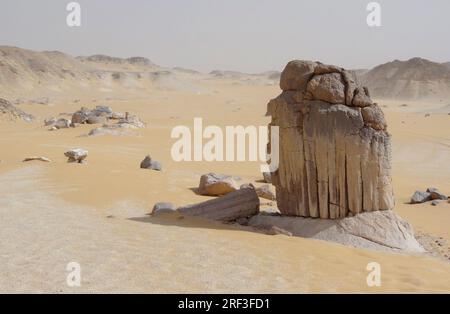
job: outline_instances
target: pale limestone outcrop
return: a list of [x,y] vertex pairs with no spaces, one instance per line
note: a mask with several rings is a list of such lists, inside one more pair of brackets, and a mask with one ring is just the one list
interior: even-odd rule
[[382,111],[378,105],[372,102],[367,88],[359,86],[352,73],[338,67],[307,61],[291,61],[286,67],[281,76],[280,83],[283,92],[268,103],[268,115],[272,116],[271,126],[279,126],[279,169],[272,174],[272,182],[276,188],[278,207],[282,214],[297,216],[335,219],[354,215],[362,212],[393,209],[394,201],[391,180],[391,138],[386,129],[386,122]]
[[[278,216],[263,214],[256,215],[249,219],[247,223],[250,226],[263,231],[269,231],[270,234],[282,234],[334,242],[349,246],[367,249],[391,251],[424,252],[424,249],[415,238],[412,226],[393,211],[378,211],[362,213],[356,216],[333,220],[327,219],[320,220],[300,217],[292,217]],[[284,232],[272,232],[276,228]]]

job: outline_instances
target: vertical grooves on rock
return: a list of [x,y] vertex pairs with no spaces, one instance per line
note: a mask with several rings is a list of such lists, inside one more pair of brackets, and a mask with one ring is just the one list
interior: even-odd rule
[[281,75],[280,86],[283,91],[279,96],[269,102],[268,111],[272,116],[271,125],[280,126],[280,166],[274,177],[273,182],[277,189],[277,200],[281,214],[326,218],[343,218],[349,215],[355,215],[361,212],[392,208],[394,203],[390,173],[391,164],[390,153],[390,136],[385,132],[386,125],[382,111],[378,106],[374,106],[367,90],[359,85],[353,74],[335,66],[313,62],[296,60],[289,63]]
[[317,185],[316,192],[316,198],[317,202],[318,216],[320,218],[324,218],[322,217],[321,216],[321,205],[319,192],[320,188],[318,171],[318,167],[317,152],[317,148],[315,144],[314,147],[314,158],[316,177],[316,187]]
[[[328,166],[329,166],[329,157],[330,159],[329,152],[329,147],[330,143],[327,143],[327,156],[326,160],[327,176],[327,201],[326,205],[327,211],[327,218],[331,218],[330,207],[330,200],[331,202],[330,193],[330,183],[331,185],[330,178],[330,170]],[[331,136],[330,138],[332,138]],[[329,119],[329,116],[328,117]]]
[[[309,191],[308,184],[309,179],[308,176],[306,160],[305,141],[305,136],[304,132],[302,137],[303,145],[303,158],[304,172],[303,172],[305,177],[302,182],[303,190],[303,194],[305,198],[304,202],[304,206],[306,206],[305,212],[308,217],[311,215],[309,204],[309,200],[308,189]],[[304,121],[302,123],[304,126]]]
[[362,161],[363,163],[363,158],[360,158],[360,173],[361,191],[361,212],[364,212],[364,187],[363,172],[363,168]]
[[347,216],[347,215],[349,211],[349,202],[348,185],[348,175],[347,158],[347,154],[345,154],[345,213],[344,217]]
[[327,200],[328,198],[327,206],[328,214],[328,218],[333,218],[331,217],[330,206],[330,178],[328,174],[327,194],[328,194]]

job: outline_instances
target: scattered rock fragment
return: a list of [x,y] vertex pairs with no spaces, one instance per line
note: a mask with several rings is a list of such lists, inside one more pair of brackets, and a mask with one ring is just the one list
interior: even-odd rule
[[123,113],[119,112],[113,112],[110,118],[110,119],[115,120],[125,119],[126,117],[127,116]]
[[[440,192],[437,188],[431,187],[430,187],[425,191],[427,192],[420,191],[416,191],[411,198],[411,204],[415,204],[422,203],[433,200],[438,200],[436,201],[443,200],[447,200],[448,196]],[[438,204],[440,202],[434,202],[436,203],[432,204],[434,206]]]
[[134,115],[130,115],[127,113],[126,113],[124,118],[120,118],[118,121],[118,124],[123,125],[134,128],[145,128],[146,125],[138,116]]
[[176,207],[171,203],[165,202],[160,202],[155,204],[152,210],[152,215],[155,216],[159,214],[168,213],[172,213],[176,211]]
[[76,148],[78,149],[73,149],[68,151],[64,154],[67,158],[68,156],[68,162],[73,163],[84,163],[88,155],[88,151],[85,150],[80,148]]
[[410,201],[412,205],[413,204],[423,203],[428,201],[431,200],[431,194],[428,192],[419,191],[415,191],[415,192],[412,196]]
[[257,188],[256,187],[256,192],[259,197],[270,200],[274,200],[276,199],[275,194],[271,189],[271,186],[267,184],[268,185],[263,185]]
[[127,134],[126,128],[123,128],[118,125],[115,124],[111,125],[106,124],[101,127],[98,127],[91,130],[88,134],[88,136],[98,136],[109,135],[116,136],[123,135]]
[[433,200],[431,203],[432,206],[436,206],[441,202],[438,200]]
[[442,193],[436,188],[431,187],[429,188],[428,188],[426,192],[430,193],[430,196],[432,200],[447,200],[448,198],[448,196]]
[[52,161],[48,158],[41,156],[34,156],[32,157],[28,157],[23,160],[23,162],[35,161],[50,162]]
[[89,115],[86,121],[87,124],[105,124],[107,122],[107,118],[105,116]]
[[109,118],[114,114],[113,110],[108,106],[100,105],[95,107],[95,109],[91,111],[91,114],[95,116],[101,116]]
[[271,173],[269,172],[263,172],[263,179],[265,183],[272,183]]
[[52,118],[46,119],[44,121],[44,126],[52,126],[56,123],[57,119],[53,117]]
[[141,163],[139,168],[146,169],[154,170],[158,171],[162,171],[162,166],[160,162],[153,160],[152,159],[150,155],[147,155]]
[[227,194],[234,191],[238,190],[238,185],[233,177],[221,174],[209,173],[201,176],[199,185],[198,189],[198,193],[202,195],[214,196],[218,196]]
[[189,216],[196,216],[204,218],[226,222],[236,221],[241,218],[248,218],[258,213],[259,209],[259,199],[254,188],[250,187],[246,187],[229,193],[221,197],[197,204],[180,207],[178,210],[181,214]]
[[61,129],[70,128],[71,126],[71,120],[64,118],[60,118],[54,122],[52,126],[57,129]]
[[72,114],[72,122],[75,123],[82,124],[86,123],[90,113],[90,111],[88,108],[82,107],[80,110]]
[[119,121],[115,125],[119,127],[130,128],[145,128],[145,124],[138,116],[127,114],[129,113],[114,112],[111,107],[102,105],[100,106],[96,106],[93,110],[83,107],[72,115],[72,122],[82,124],[104,124],[111,120],[115,120]]

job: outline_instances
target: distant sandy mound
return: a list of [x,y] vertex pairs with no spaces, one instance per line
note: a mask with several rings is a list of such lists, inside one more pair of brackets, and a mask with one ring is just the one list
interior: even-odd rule
[[87,61],[99,63],[122,64],[130,64],[146,66],[152,66],[156,67],[156,65],[147,58],[143,57],[133,57],[125,59],[122,58],[112,57],[105,55],[92,55],[94,56],[84,57],[77,57],[76,59],[80,60],[81,61]]
[[12,98],[27,98],[31,100],[44,97],[56,98],[79,92],[85,94],[89,92],[101,94],[107,94],[109,98],[113,92],[121,95],[125,92],[134,93],[139,92],[144,94],[154,89],[159,89],[181,91],[192,91],[197,92],[204,89],[197,85],[195,73],[189,73],[160,67],[148,59],[143,57],[120,58],[103,55],[96,55],[84,57],[75,57],[56,51],[50,51],[39,52],[8,46],[0,46],[0,94]]
[[4,99],[0,98],[0,117],[1,119],[14,121],[15,120],[23,120],[27,122],[31,122],[34,118],[32,115],[28,114],[14,106],[8,101]]
[[244,73],[236,71],[213,70],[208,74],[211,78],[228,80],[232,81],[236,85],[275,85],[278,83],[281,73],[277,71],[270,71],[259,73],[254,74]]
[[370,88],[372,96],[376,98],[411,100],[421,100],[425,99],[436,100],[440,100],[450,97],[450,63],[438,63],[420,58],[414,58],[407,61],[401,61],[397,60],[384,64],[378,66],[360,76],[362,83]]

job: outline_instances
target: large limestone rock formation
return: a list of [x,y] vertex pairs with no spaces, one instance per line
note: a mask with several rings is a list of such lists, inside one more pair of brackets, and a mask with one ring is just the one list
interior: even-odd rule
[[342,218],[363,212],[392,209],[394,204],[390,173],[391,169],[391,138],[386,129],[386,122],[379,106],[371,101],[368,89],[361,87],[351,73],[341,68],[310,61],[290,61],[280,77],[280,86],[283,91],[277,98],[271,100],[268,105],[268,115],[272,116],[271,126],[279,126],[279,169],[272,174],[272,181],[276,188],[278,207],[282,214],[289,215],[331,219]]

